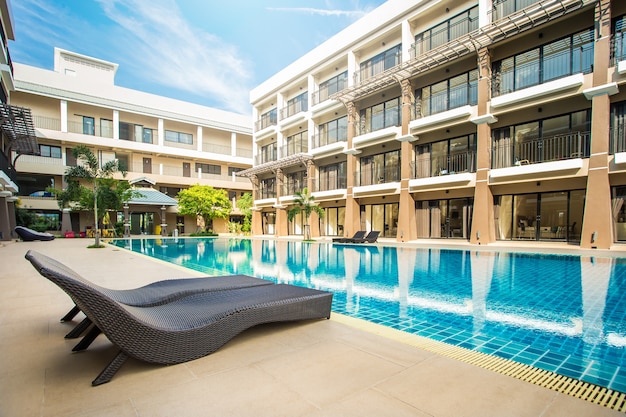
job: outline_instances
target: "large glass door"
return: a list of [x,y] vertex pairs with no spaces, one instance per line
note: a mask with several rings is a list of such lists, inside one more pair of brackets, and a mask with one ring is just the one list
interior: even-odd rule
[[496,224],[497,239],[542,240],[559,240],[576,242],[580,240],[580,232],[582,224],[585,195],[585,190],[572,190],[555,192],[497,196],[495,200],[495,211],[494,216]]

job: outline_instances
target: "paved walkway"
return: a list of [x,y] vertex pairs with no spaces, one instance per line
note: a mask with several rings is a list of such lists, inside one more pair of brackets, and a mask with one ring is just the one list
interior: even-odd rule
[[615,411],[541,387],[413,347],[407,344],[350,325],[337,317],[326,320],[260,326],[243,333],[212,355],[190,362],[173,366],[157,366],[129,360],[110,383],[92,388],[91,382],[117,351],[102,334],[85,353],[70,353],[75,342],[62,338],[75,323],[59,324],[59,319],[73,305],[68,297],[55,286],[40,276],[24,258],[26,251],[31,248],[57,259],[96,283],[113,288],[133,288],[159,279],[194,276],[198,273],[115,248],[86,249],[92,241],[83,239],[60,239],[50,242],[11,242],[0,245],[0,350],[0,416],[290,416],[443,416],[568,416],[601,416],[622,415]]

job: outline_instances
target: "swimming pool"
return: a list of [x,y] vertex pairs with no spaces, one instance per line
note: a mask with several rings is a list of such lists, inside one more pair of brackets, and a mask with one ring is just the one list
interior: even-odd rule
[[274,281],[333,291],[333,311],[421,336],[523,363],[626,393],[626,259],[463,250],[425,249],[368,245],[339,245],[293,241],[219,238],[199,239],[189,238],[169,239],[121,239],[110,243],[212,275],[246,274]]

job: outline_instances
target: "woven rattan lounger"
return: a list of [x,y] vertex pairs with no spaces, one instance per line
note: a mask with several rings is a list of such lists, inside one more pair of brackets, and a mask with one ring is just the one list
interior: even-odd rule
[[[116,301],[132,306],[146,307],[164,304],[195,293],[230,289],[253,286],[273,284],[271,281],[256,278],[244,275],[233,275],[228,276],[174,279],[155,282],[139,288],[124,290],[115,290],[97,286],[99,290]],[[69,339],[78,337],[91,326],[91,320],[87,317],[64,337]],[[61,322],[71,321],[81,309],[75,306],[62,318]],[[73,349],[78,350],[83,350],[88,347],[89,338],[93,339],[98,335],[93,333]]]
[[357,239],[363,239],[366,235],[367,231],[358,231],[350,238],[351,237],[333,238],[332,241],[334,243],[350,243]]
[[165,364],[176,364],[200,358],[214,352],[239,333],[258,324],[281,321],[329,318],[333,293],[283,284],[259,286],[194,294],[169,303],[150,307],[138,307],[125,305],[114,300],[71,270],[55,260],[31,250],[25,255],[39,273],[63,289],[83,312],[107,337],[120,351],[91,384],[95,386],[109,382],[129,357],[152,363]]

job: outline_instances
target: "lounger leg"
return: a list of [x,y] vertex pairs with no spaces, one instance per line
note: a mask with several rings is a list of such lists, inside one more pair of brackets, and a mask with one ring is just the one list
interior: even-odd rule
[[85,337],[71,350],[75,352],[82,351],[88,348],[90,345],[101,332],[101,330],[96,326],[94,326],[85,336]]
[[71,321],[80,311],[80,309],[78,306],[74,306],[67,314],[60,319],[61,322]]
[[91,320],[88,318],[86,318],[80,323],[72,330],[67,334],[65,336],[66,339],[70,339],[77,338],[92,324]]
[[95,380],[92,381],[92,386],[97,386],[109,382],[115,374],[121,367],[125,362],[128,357],[124,352],[120,351],[98,376]]

